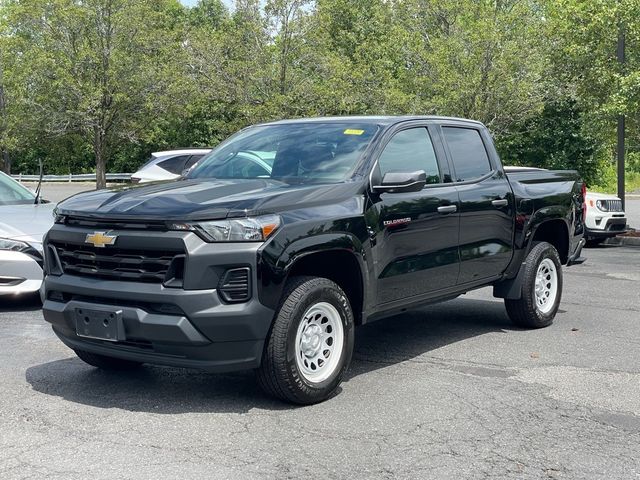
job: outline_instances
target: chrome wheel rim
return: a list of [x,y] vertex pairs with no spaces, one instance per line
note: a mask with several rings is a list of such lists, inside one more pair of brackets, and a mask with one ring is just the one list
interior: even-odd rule
[[558,284],[558,276],[556,266],[552,260],[545,258],[540,263],[537,270],[535,282],[535,293],[536,307],[541,313],[545,314],[552,310],[556,300]]
[[319,383],[327,379],[334,373],[340,362],[344,341],[344,330],[341,317],[337,309],[328,302],[320,302],[311,306],[305,313],[298,327],[295,342],[296,365],[304,378],[311,383]]

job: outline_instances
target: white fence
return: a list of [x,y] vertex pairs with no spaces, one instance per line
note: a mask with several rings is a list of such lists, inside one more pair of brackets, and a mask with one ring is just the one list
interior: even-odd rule
[[[43,175],[43,182],[67,182],[82,181],[80,182],[96,181],[96,174],[95,174],[55,175]],[[106,173],[106,181],[129,181],[131,177],[131,173]],[[21,182],[25,181],[28,182],[35,182],[39,181],[40,175],[30,175],[18,174],[16,175],[12,175],[13,178]]]

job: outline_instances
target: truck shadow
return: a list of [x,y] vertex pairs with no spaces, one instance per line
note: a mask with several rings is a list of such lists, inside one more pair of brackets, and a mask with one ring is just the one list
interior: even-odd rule
[[[252,409],[287,410],[296,407],[268,398],[258,387],[252,372],[224,374],[211,374],[183,369],[148,366],[130,372],[106,372],[91,368],[75,357],[50,362],[27,368],[26,379],[37,392],[62,398],[68,401],[100,408],[117,408],[131,411],[164,414],[222,412],[244,413]],[[491,332],[511,330],[511,326],[501,303],[477,300],[455,300],[405,313],[358,328],[352,365],[347,375],[346,382],[358,376],[422,356],[421,361],[430,362],[428,353],[438,348]]]
[[421,357],[421,362],[438,361],[428,354],[435,350],[474,337],[493,332],[507,332],[511,330],[521,330],[514,327],[507,315],[503,303],[498,301],[472,300],[462,298],[407,312],[360,327],[356,330],[354,354],[346,380],[386,367]]

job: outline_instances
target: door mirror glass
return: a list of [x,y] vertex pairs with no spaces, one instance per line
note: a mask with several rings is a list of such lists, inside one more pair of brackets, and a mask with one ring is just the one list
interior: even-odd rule
[[423,169],[411,172],[389,172],[385,173],[381,182],[380,185],[375,185],[372,187],[374,191],[379,192],[397,193],[404,192],[414,192],[422,190],[426,183],[426,173]]

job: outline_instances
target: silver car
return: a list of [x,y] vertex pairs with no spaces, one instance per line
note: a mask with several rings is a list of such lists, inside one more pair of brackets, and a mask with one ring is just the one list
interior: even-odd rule
[[133,183],[143,183],[155,181],[171,180],[179,178],[183,171],[187,170],[191,167],[204,156],[209,153],[212,149],[201,149],[191,148],[176,150],[154,152],[149,160],[132,175],[131,179]]
[[44,236],[53,224],[53,210],[55,205],[50,203],[41,203],[34,193],[0,171],[0,296],[34,292],[38,292],[42,284],[43,276],[42,264],[43,260],[42,242]]

